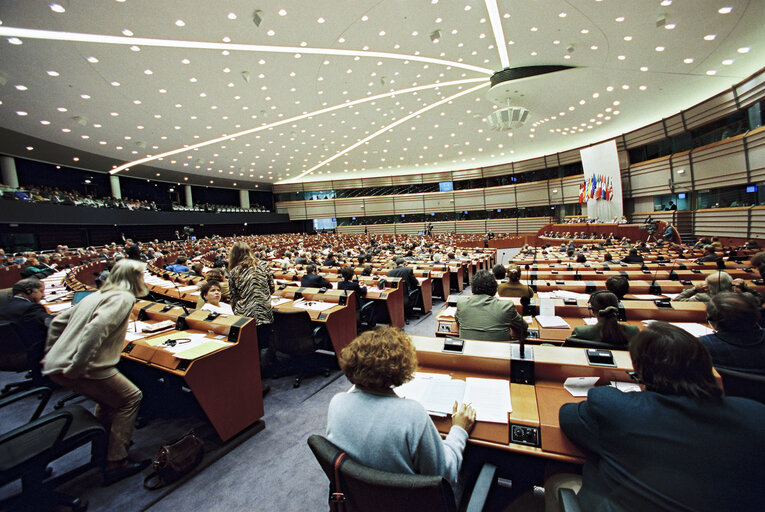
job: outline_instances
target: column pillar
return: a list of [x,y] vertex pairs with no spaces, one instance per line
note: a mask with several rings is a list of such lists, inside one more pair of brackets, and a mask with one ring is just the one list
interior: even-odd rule
[[193,207],[192,190],[190,185],[184,185],[185,203],[186,207]]
[[114,199],[122,199],[121,192],[121,188],[120,183],[119,176],[115,175],[110,175],[111,194]]
[[243,189],[245,190],[239,190],[240,207],[243,209],[250,209],[249,190]]
[[17,173],[14,158],[9,156],[0,156],[0,167],[2,175],[2,183],[12,188],[18,188],[19,186]]

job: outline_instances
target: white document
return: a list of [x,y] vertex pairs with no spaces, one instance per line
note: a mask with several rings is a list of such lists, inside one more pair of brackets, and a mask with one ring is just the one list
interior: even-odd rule
[[555,297],[555,292],[538,292],[537,294],[540,299],[551,299]]
[[279,297],[272,297],[271,300],[271,306],[274,307],[284,304],[288,302],[291,302],[291,299],[287,298]]
[[598,323],[598,319],[597,318],[589,317],[585,317],[587,318],[583,318],[583,320],[585,324],[590,326],[595,325]]
[[180,292],[185,292],[193,290],[197,290],[199,288],[195,285],[191,285],[187,286],[183,286],[176,289]]
[[452,412],[454,402],[462,403],[464,397],[466,382],[461,380],[452,379],[448,380],[432,380],[427,387],[422,399],[422,404],[428,412],[438,415],[446,416]]
[[568,377],[564,383],[564,388],[575,397],[586,397],[589,389],[593,388],[599,379],[599,377]]
[[704,325],[699,323],[685,322],[670,322],[670,324],[680,328],[688,332],[694,336],[697,337],[713,334],[716,331]]
[[508,413],[512,411],[510,392],[510,384],[508,380],[498,379],[475,378],[467,377],[463,400],[463,403],[471,404],[476,411],[476,420],[486,422],[508,424]]
[[536,316],[536,320],[542,328],[570,328],[570,325],[562,318],[558,316],[548,316],[540,315]]
[[532,325],[533,321],[533,317],[531,316],[523,316],[523,319],[529,326]]
[[130,342],[146,337],[146,334],[137,333],[131,332],[127,332],[125,336],[126,341]]
[[55,304],[50,304],[46,305],[46,309],[51,313],[59,312],[71,308],[72,304],[68,302],[67,303]]
[[165,351],[173,353],[178,353],[201,345],[208,341],[216,341],[206,337],[206,334],[200,333],[183,333],[178,335],[183,339],[187,338],[191,340],[187,342],[177,342],[173,347],[162,345],[160,345]]
[[664,293],[663,295],[671,300],[675,300],[679,294],[680,293]]
[[441,316],[449,317],[451,318],[455,318],[457,310],[457,306],[450,306],[445,308],[441,314]]
[[643,294],[633,294],[633,297],[638,300],[657,300],[664,299],[665,297],[661,295]]
[[549,317],[555,317],[555,304],[553,299],[540,299],[539,314],[540,316]]
[[306,301],[302,299],[294,302],[292,306],[301,309],[319,311],[324,311],[332,308],[338,305],[336,303],[315,301]]
[[555,297],[563,299],[577,299],[589,300],[590,296],[589,294],[580,293],[564,290],[555,290],[553,293]]
[[127,333],[142,333],[145,328],[150,328],[152,324],[147,323],[142,321],[133,321],[129,323]]
[[611,386],[616,388],[623,392],[638,392],[642,391],[640,385],[634,382],[615,381],[611,381],[610,384]]

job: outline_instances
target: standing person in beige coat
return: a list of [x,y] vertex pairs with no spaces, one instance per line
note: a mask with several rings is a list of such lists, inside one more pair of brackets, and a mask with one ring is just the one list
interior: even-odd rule
[[145,265],[139,261],[123,259],[115,264],[106,281],[99,291],[89,295],[76,305],[55,318],[50,325],[47,339],[43,373],[56,383],[91,399],[96,402],[95,414],[104,424],[109,433],[107,449],[107,464],[104,470],[104,484],[108,485],[140,471],[146,467],[150,461],[135,462],[128,459],[128,449],[142,396],[141,391],[116,368],[124,342],[130,313],[137,297],[148,294],[143,278]]

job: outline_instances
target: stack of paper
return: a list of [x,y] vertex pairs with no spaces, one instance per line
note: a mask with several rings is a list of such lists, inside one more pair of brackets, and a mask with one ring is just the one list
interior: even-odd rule
[[595,377],[570,377],[565,380],[564,387],[573,397],[586,397],[589,389],[593,388],[599,379],[596,375]]
[[453,318],[456,316],[457,308],[456,306],[450,306],[445,308],[441,314],[441,316],[443,316]]
[[542,328],[570,328],[570,325],[562,318],[558,316],[540,316],[536,316],[536,320]]
[[595,325],[598,323],[598,319],[596,318],[590,317],[586,317],[582,319],[586,325],[591,325],[589,326]]
[[714,334],[714,330],[704,325],[699,323],[685,322],[670,322],[671,324],[684,330],[696,337],[705,336],[705,335]]

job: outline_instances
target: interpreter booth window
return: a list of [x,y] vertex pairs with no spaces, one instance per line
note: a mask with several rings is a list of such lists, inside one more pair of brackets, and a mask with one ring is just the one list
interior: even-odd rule
[[313,227],[316,232],[322,232],[331,231],[336,228],[338,223],[336,218],[327,218],[323,219],[313,219]]
[[697,209],[738,207],[755,206],[753,205],[763,204],[763,197],[760,192],[761,186],[755,185],[738,185],[736,186],[727,187],[716,189],[704,190],[698,191]]
[[677,193],[675,194],[666,194],[654,196],[654,211],[690,210],[690,193]]

